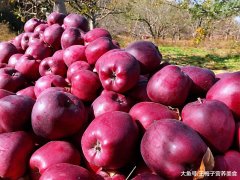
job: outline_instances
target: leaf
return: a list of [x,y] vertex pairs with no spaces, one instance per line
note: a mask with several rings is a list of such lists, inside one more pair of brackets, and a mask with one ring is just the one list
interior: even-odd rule
[[214,161],[214,157],[210,149],[211,148],[207,148],[207,149],[202,159],[199,169],[197,171],[196,176],[194,176],[194,180],[203,179],[204,179],[204,172],[213,170],[215,162]]

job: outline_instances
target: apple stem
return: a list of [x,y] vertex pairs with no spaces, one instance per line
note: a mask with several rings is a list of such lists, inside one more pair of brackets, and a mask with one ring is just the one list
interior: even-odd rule
[[126,179],[127,180],[129,179],[135,170],[136,168],[136,166],[134,166],[130,173],[128,175]]
[[201,105],[203,103],[202,99],[200,97],[196,99],[198,100],[198,101]]

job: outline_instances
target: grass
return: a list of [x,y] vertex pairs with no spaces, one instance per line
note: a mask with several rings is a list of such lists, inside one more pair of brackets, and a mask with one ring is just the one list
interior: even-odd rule
[[221,49],[216,48],[212,49],[207,49],[203,47],[184,47],[164,46],[160,46],[159,48],[163,56],[164,60],[174,64],[181,65],[194,65],[211,69],[216,71],[220,70],[229,71],[235,71],[240,70],[240,49],[237,48],[236,50],[230,49],[225,48]]
[[13,32],[9,30],[8,25],[6,24],[0,23],[0,42],[2,41],[6,41],[10,40],[16,36],[16,33]]

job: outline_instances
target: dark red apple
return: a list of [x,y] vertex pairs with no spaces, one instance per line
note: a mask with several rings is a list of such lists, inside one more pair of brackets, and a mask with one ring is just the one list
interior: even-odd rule
[[27,33],[23,33],[21,40],[21,47],[23,50],[24,52],[29,46],[31,35],[34,34],[29,32]]
[[143,173],[139,174],[132,179],[133,180],[164,180],[164,179],[157,175],[152,173]]
[[100,170],[97,172],[96,179],[97,180],[126,180],[126,176],[119,172],[115,171],[108,171]]
[[91,42],[87,45],[85,53],[86,55],[87,60],[90,65],[94,65],[99,58],[108,51],[116,48],[112,42],[112,41],[110,38],[106,37],[100,37],[95,40]]
[[188,104],[183,108],[182,113],[182,118],[183,122],[198,132],[203,138],[208,146],[213,150],[222,153],[226,152],[232,144],[234,136],[235,128],[235,124],[233,116],[231,112],[227,106],[223,103],[219,101],[215,100],[200,100]]
[[130,89],[136,85],[138,81],[140,73],[140,67],[138,62],[133,56],[128,53],[124,51],[117,50],[113,50],[108,52],[103,55],[98,59],[97,64],[98,67],[96,69],[99,75],[100,80],[104,89],[111,91],[114,91],[119,93],[123,93]]
[[89,171],[88,171],[84,168],[79,166],[66,163],[58,163],[60,164],[56,164],[48,168],[41,176],[39,180],[67,180],[65,179],[72,180],[78,180],[76,179],[83,180],[94,180],[92,176]]
[[22,56],[21,56],[19,60],[17,62],[15,66],[15,69],[24,75],[27,79],[32,80],[36,80],[40,77],[39,70],[40,60],[36,59],[30,55],[26,54]]
[[68,15],[64,18],[64,22],[63,23],[65,28],[72,27],[81,29],[83,31],[87,32],[89,29],[88,21],[84,16],[77,14],[73,14],[73,13]]
[[55,164],[62,163],[66,163],[78,165],[80,164],[80,154],[76,148],[70,143],[65,141],[51,141],[42,146],[33,153],[30,159],[30,165],[31,171],[36,172],[36,171],[40,173],[41,174],[43,174],[46,169]]
[[67,67],[63,60],[58,60],[52,57],[48,57],[48,58],[43,59],[40,64],[39,67],[39,72],[41,76],[47,75],[51,75],[51,74],[55,75],[59,75],[63,77],[66,77],[67,69]]
[[172,65],[168,65],[163,68],[153,75],[150,79],[147,86],[147,93],[149,98],[154,102],[156,102],[169,106],[177,107],[183,105],[189,94],[190,89],[192,85],[192,81],[189,77],[189,76],[182,72],[180,68],[178,66]]
[[240,121],[240,110],[239,106],[240,102],[240,82],[239,84],[240,78],[240,72],[235,72],[237,73],[232,73],[232,74],[224,78],[223,78],[217,82],[211,87],[206,96],[207,99],[212,100],[217,100],[221,101],[227,105],[232,111],[236,119],[236,120]]
[[63,21],[66,16],[65,14],[57,12],[53,12],[49,15],[48,15],[47,19],[47,23],[50,25],[57,24],[62,25],[63,23]]
[[69,47],[69,46],[76,45],[83,45],[84,43],[84,41],[82,37],[82,33],[81,33],[80,29],[72,27],[70,28],[66,28],[65,30],[62,34],[61,41],[61,45],[62,49],[65,49]]
[[80,131],[86,121],[86,115],[84,106],[82,102],[76,97],[69,93],[64,92],[60,91],[46,91],[41,94],[37,99],[33,107],[32,114],[32,127],[35,134],[42,137],[53,140],[53,139],[57,139],[65,137],[72,135],[77,132]]
[[50,75],[46,75],[40,78],[36,81],[34,91],[37,98],[44,90],[45,90],[51,87],[67,87],[68,85],[64,78],[58,75],[54,75],[52,74]]
[[207,150],[207,146],[198,134],[193,129],[181,122],[177,120],[171,119],[164,119],[166,120],[157,121],[150,126],[146,131],[141,141],[141,153],[143,158],[145,162],[149,168],[160,176],[167,179],[181,179],[181,172],[186,171],[197,171],[200,166],[203,157]]
[[83,153],[88,162],[97,166],[102,167],[106,169],[117,169],[126,165],[131,158],[134,152],[138,138],[138,128],[136,124],[128,113],[117,111],[108,112],[99,116],[92,121],[83,134],[81,143],[82,147]]
[[78,71],[83,70],[90,70],[91,72],[92,68],[91,67],[87,62],[83,61],[77,61],[73,63],[68,67],[67,74],[67,79],[71,80],[73,74]]
[[43,43],[44,42],[43,39],[43,33],[39,33],[35,32],[33,33],[31,33],[29,37],[29,41],[28,46],[35,45],[33,44],[39,43]]
[[12,95],[14,95],[14,93],[3,89],[0,89],[0,99],[7,96]]
[[35,102],[33,99],[26,96],[10,95],[0,99],[0,133],[17,131],[20,130],[25,130],[29,125],[30,127],[30,122],[32,109]]
[[162,58],[162,56],[157,46],[155,46],[152,42],[146,41],[137,41],[128,45],[125,50],[132,55],[139,61],[141,70],[141,74],[147,74],[152,72],[156,70],[160,65]]
[[183,66],[182,68],[181,66],[182,71],[186,74],[192,79],[193,83],[193,84],[190,91],[191,93],[199,97],[200,96],[206,97],[205,96],[207,92],[213,85],[216,81],[214,72],[209,69],[197,67],[198,66]]
[[15,54],[10,57],[8,63],[9,66],[15,68],[15,66],[17,62],[23,54],[18,54],[20,53],[16,54]]
[[92,106],[93,112],[95,117],[97,117],[102,114],[107,113],[105,112],[118,111],[129,112],[132,102],[129,98],[123,95],[112,91],[108,91],[104,90],[104,92],[93,101]]
[[16,48],[18,52],[19,53],[23,53],[23,50],[21,44],[21,40],[23,36],[24,33],[22,33],[20,34],[14,38],[12,43]]
[[25,85],[26,81],[23,75],[15,69],[11,67],[0,68],[0,89],[4,89],[13,92],[15,92],[21,89]]
[[84,39],[85,45],[86,45],[91,42],[101,37],[109,37],[107,38],[112,39],[112,37],[109,31],[103,28],[95,28],[89,31],[84,35]]
[[24,27],[24,31],[27,32],[34,32],[34,29],[40,24],[42,24],[41,20],[40,20],[36,18],[32,18],[30,19],[25,23]]
[[97,96],[98,91],[101,87],[101,84],[98,77],[94,72],[87,70],[80,70],[73,74],[71,80],[70,78],[71,85],[72,83],[71,93],[78,97],[80,99],[84,101],[93,101]]
[[27,96],[35,100],[36,98],[36,96],[34,92],[34,86],[30,86],[25,88],[21,90],[20,89],[17,93],[16,91],[16,94],[19,95]]
[[132,117],[144,131],[151,125],[156,121],[164,119],[179,119],[177,112],[176,112],[161,104],[152,102],[142,102],[135,104],[131,109],[129,113]]
[[16,48],[12,43],[6,42],[0,42],[0,63],[8,63],[9,58],[14,54],[18,53],[17,49]]
[[49,25],[47,24],[40,24],[34,29],[34,33],[36,33],[43,34],[43,33],[48,26],[49,28]]
[[50,47],[48,47],[45,43],[41,42],[38,42],[30,44],[28,48],[26,50],[25,54],[31,55],[33,58],[42,60],[43,59],[52,55],[52,51]]
[[53,48],[55,49],[53,50],[59,50],[61,47],[61,37],[64,30],[59,24],[54,24],[46,28],[43,34],[43,41],[49,45]]
[[86,47],[82,45],[74,45],[72,46],[71,46],[67,48],[63,51],[63,59],[65,63],[68,67],[73,63],[77,61],[86,61],[85,51]]
[[21,131],[17,131],[15,132],[5,133],[1,133],[0,136],[0,145],[1,149],[0,164],[0,177],[4,179],[18,179],[23,176],[27,169],[28,161],[34,147],[34,143],[32,138],[31,135],[30,135],[25,132]]

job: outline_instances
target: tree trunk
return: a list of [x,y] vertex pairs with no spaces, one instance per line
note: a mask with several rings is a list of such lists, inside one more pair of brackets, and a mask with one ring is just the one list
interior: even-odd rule
[[67,14],[66,8],[65,5],[65,0],[55,0],[54,4],[53,11],[65,14]]

